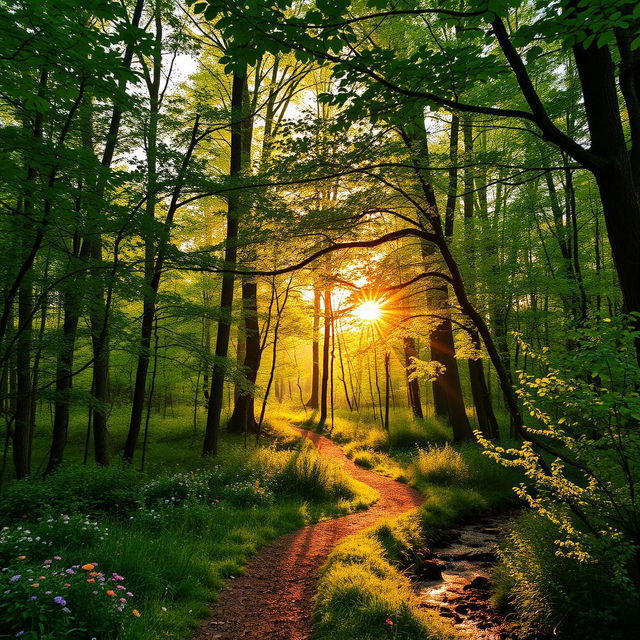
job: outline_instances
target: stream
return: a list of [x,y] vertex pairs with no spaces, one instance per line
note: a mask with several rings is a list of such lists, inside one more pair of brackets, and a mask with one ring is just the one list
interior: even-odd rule
[[483,518],[452,530],[446,541],[430,550],[430,559],[423,564],[422,577],[413,584],[422,606],[439,612],[440,616],[450,619],[456,629],[466,632],[475,640],[520,640],[515,630],[491,602],[491,569],[495,562],[495,546],[516,514],[512,513]]

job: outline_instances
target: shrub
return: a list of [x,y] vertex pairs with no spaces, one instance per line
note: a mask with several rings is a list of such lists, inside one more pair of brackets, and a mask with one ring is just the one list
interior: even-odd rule
[[640,635],[640,623],[637,619],[639,602],[637,593],[628,585],[617,581],[615,568],[605,561],[577,562],[556,552],[556,542],[562,533],[552,522],[534,513],[528,513],[518,519],[498,551],[500,562],[494,576],[498,601],[502,604],[512,605],[518,613],[519,620],[527,634],[560,635],[565,638],[585,640],[599,640],[604,637],[614,640],[624,640]]
[[56,516],[61,513],[79,512],[97,515],[103,513],[126,515],[138,509],[140,505],[140,489],[142,478],[135,470],[119,465],[104,467],[93,465],[68,465],[60,468],[46,478],[32,478],[12,483],[2,495],[0,503],[0,518],[8,522],[28,519],[35,520]]
[[74,549],[85,547],[105,538],[108,534],[108,528],[85,516],[76,514],[71,516],[63,515],[56,518],[51,518],[32,524],[16,524],[12,526],[3,528],[0,532],[0,562],[4,567],[21,555],[25,555],[32,561],[39,561],[51,557],[52,550],[59,550],[73,544]]
[[0,615],[3,625],[1,638],[22,638],[26,640],[55,640],[62,638],[83,640],[94,637],[103,640],[117,640],[132,619],[141,614],[130,604],[134,594],[127,590],[123,577],[117,574],[105,575],[98,571],[95,563],[69,566],[61,563],[61,558],[47,559],[40,565],[28,565],[29,559],[24,556],[22,566],[4,569],[0,575],[0,589],[3,595],[0,605]]
[[424,482],[445,485],[467,485],[470,478],[469,467],[462,453],[448,444],[442,446],[433,446],[419,450],[418,454],[414,459],[410,471],[413,480],[417,483]]

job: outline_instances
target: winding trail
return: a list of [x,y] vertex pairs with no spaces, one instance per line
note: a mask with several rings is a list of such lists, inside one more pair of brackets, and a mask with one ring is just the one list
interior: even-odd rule
[[419,506],[424,501],[420,493],[406,485],[357,466],[349,460],[338,446],[327,438],[306,430],[298,429],[302,435],[312,441],[325,458],[343,467],[350,475],[380,492],[380,499],[368,510],[317,523],[282,536],[273,544],[259,552],[248,564],[244,575],[232,581],[221,594],[210,618],[205,621],[192,640],[307,640],[311,634],[312,600],[317,571],[338,541],[387,517],[395,516]]

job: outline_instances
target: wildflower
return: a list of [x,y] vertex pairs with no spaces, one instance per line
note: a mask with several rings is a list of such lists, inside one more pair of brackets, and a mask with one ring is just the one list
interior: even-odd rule
[[390,626],[393,626],[394,622],[393,624],[393,621],[389,618],[386,619],[386,624]]
[[34,601],[38,599],[38,596],[33,595],[28,598],[29,601]]
[[24,632],[26,631],[22,630],[18,632],[17,632],[15,637],[17,638],[21,637],[26,633]]
[[26,559],[26,556],[25,555],[20,555],[22,556],[18,556],[19,561],[20,560],[22,560]]
[[106,593],[106,595],[111,597],[115,596],[115,591],[111,590],[107,590]]
[[90,576],[95,577],[101,574],[97,573],[99,572],[92,571],[89,574]]
[[133,609],[132,612],[133,615],[138,618],[140,617],[140,614],[138,610],[137,609]]
[[54,603],[64,606],[67,604],[65,599],[64,598],[60,596],[57,596],[53,598]]
[[75,574],[75,572],[73,568],[69,568],[65,570],[65,573],[70,574]]
[[112,579],[115,581],[124,581],[124,577],[114,572],[112,575]]
[[34,583],[30,585],[32,587],[37,588],[41,585],[38,583]]
[[87,581],[87,583],[94,583],[95,581],[95,579],[93,578],[88,578]]
[[13,576],[9,579],[10,584],[11,583],[13,583],[17,581],[21,578],[21,574],[17,574]]
[[62,608],[62,611],[66,613],[70,613],[71,612],[69,608],[65,606],[65,607]]
[[60,561],[62,559],[61,556],[57,555],[52,557],[54,558],[53,559],[57,561]]
[[86,563],[88,564],[84,564],[81,568],[84,570],[89,571],[93,571],[94,569],[94,564],[90,563]]
[[126,603],[126,598],[121,597],[120,599],[119,597],[119,602],[124,603]]

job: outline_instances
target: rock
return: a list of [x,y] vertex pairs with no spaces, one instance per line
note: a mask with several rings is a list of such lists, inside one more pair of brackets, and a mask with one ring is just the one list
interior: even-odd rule
[[413,570],[416,576],[422,579],[440,580],[442,577],[442,568],[446,565],[438,559],[431,559],[429,560],[422,560],[421,562],[414,564]]
[[484,576],[475,576],[469,584],[470,587],[476,589],[488,589],[490,585],[490,582],[488,578]]

